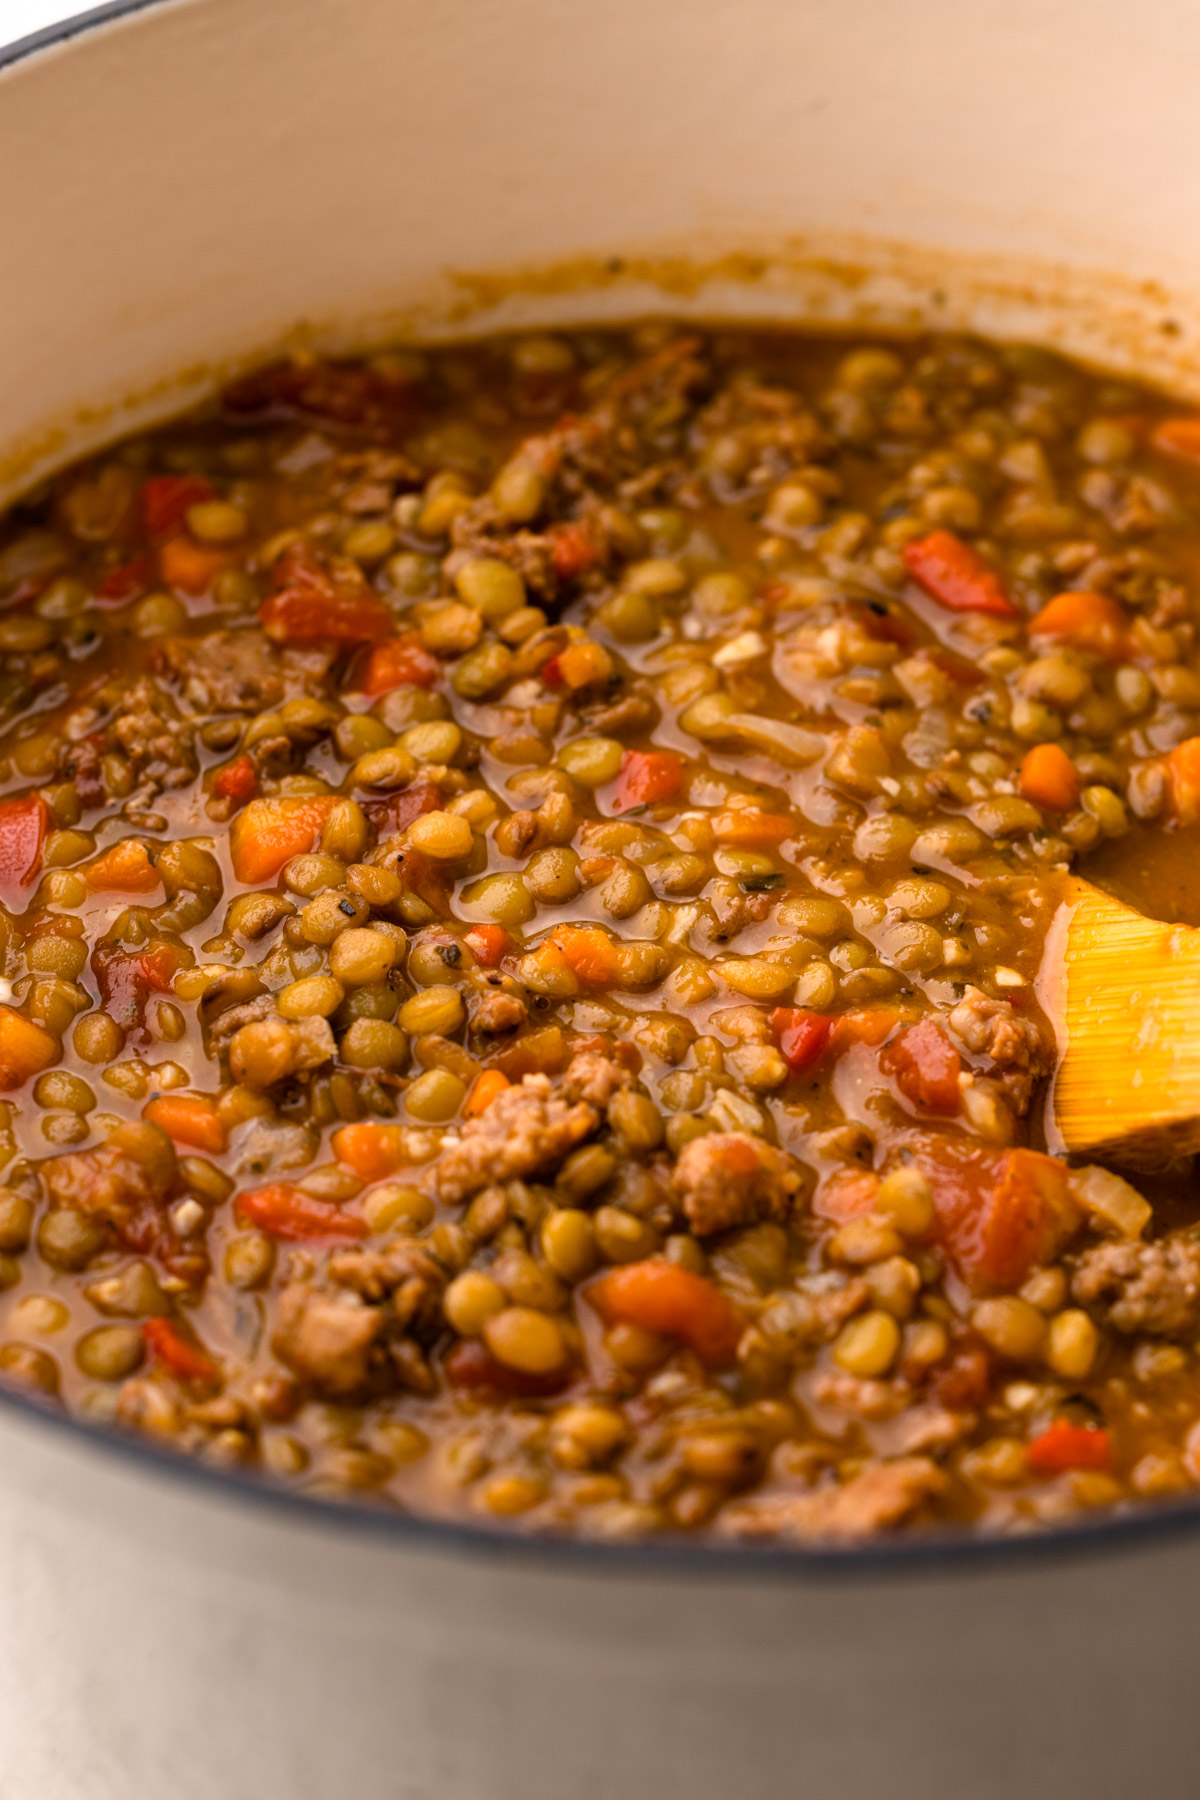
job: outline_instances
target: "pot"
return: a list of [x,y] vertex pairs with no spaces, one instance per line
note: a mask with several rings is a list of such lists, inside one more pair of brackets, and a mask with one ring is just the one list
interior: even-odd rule
[[[1188,183],[1200,17],[1176,0],[964,8],[949,1],[609,0],[579,11],[536,0],[124,0],[7,51],[0,71],[4,356],[0,486],[13,495],[69,454],[182,407],[243,361],[290,342],[356,347],[393,335],[661,312],[894,325],[926,320],[1036,338],[1200,393],[1200,239]],[[326,1800],[365,1792],[411,1800],[549,1800],[550,1796],[764,1800],[787,1786],[820,1800],[906,1795],[1116,1800],[1136,1788],[1173,1800],[1195,1793],[1200,1738],[1191,1680],[1200,1640],[1200,1510],[1187,1504],[1014,1542],[929,1537],[849,1552],[557,1544],[379,1514],[294,1495],[112,1436],[5,1393],[0,1400],[0,1540],[8,1549],[0,1634],[0,1792],[6,1800]]]

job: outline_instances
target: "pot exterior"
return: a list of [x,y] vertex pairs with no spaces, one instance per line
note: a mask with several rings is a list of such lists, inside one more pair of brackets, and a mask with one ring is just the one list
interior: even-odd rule
[[0,1735],[4,1800],[336,1800],[361,1793],[406,1800],[765,1800],[787,1790],[820,1800],[869,1800],[891,1793],[931,1800],[1008,1800],[1020,1793],[1066,1800],[1119,1800],[1151,1788],[1159,1800],[1192,1800],[1200,1741],[1192,1689],[1200,1636],[1200,1539],[1161,1539],[1137,1550],[838,1576],[573,1563],[553,1555],[441,1548],[298,1516],[137,1462],[34,1421],[4,1420],[0,1538],[11,1550],[0,1628]]

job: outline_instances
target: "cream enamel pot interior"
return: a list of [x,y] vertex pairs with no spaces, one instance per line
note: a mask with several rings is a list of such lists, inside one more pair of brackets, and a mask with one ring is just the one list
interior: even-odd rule
[[[670,311],[799,319],[939,320],[1046,339],[1200,392],[1200,237],[1193,154],[1200,13],[1176,0],[988,0],[595,0],[156,0],[112,7],[10,52],[0,72],[1,482],[12,493],[73,451],[187,402],[225,370],[284,341],[365,342],[393,331],[479,330],[498,322]],[[0,1405],[0,1795],[5,1800],[327,1800],[369,1794],[407,1800],[761,1800],[787,1790],[820,1800],[1187,1797],[1196,1793],[1200,1730],[1193,1691],[1200,1632],[1200,1510],[1097,1523],[1028,1543],[913,1542],[843,1555],[534,1545],[301,1501],[87,1430],[7,1396]]]

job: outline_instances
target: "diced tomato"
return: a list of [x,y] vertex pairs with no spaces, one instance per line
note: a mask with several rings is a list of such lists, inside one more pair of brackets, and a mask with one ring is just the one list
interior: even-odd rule
[[122,605],[148,591],[154,578],[154,562],[150,556],[142,554],[114,567],[102,580],[96,590],[95,598],[100,604]]
[[359,691],[373,698],[400,686],[411,685],[428,689],[436,685],[441,672],[437,659],[422,646],[418,633],[406,633],[376,645],[369,653],[359,684]]
[[8,1006],[0,1004],[0,1090],[9,1091],[20,1086],[33,1075],[42,1072],[59,1058],[59,1045],[54,1036],[40,1025]]
[[561,662],[561,652],[550,657],[541,665],[540,674],[542,681],[549,687],[556,688],[565,685]]
[[237,1212],[246,1223],[278,1238],[297,1241],[356,1240],[366,1235],[367,1225],[362,1217],[346,1213],[339,1207],[311,1196],[293,1183],[277,1182],[239,1194],[236,1203]]
[[258,790],[258,778],[255,766],[250,756],[244,753],[215,771],[212,781],[212,791],[215,796],[228,799],[240,805],[255,797]]
[[795,1074],[814,1066],[827,1049],[833,1027],[832,1018],[805,1009],[778,1007],[769,1014],[769,1023],[785,1061]]
[[471,926],[464,935],[464,940],[479,966],[490,969],[498,966],[506,955],[514,949],[513,942],[505,928],[495,924],[477,924]]
[[1035,1474],[1048,1478],[1064,1472],[1079,1470],[1108,1473],[1112,1466],[1112,1450],[1110,1434],[1104,1427],[1059,1418],[1028,1443],[1028,1464]]
[[498,1396],[529,1397],[549,1396],[562,1391],[574,1376],[570,1365],[544,1375],[527,1374],[500,1364],[479,1340],[462,1340],[455,1344],[445,1358],[444,1369],[448,1380],[453,1387],[491,1392]]
[[139,1030],[144,1024],[146,1004],[151,993],[169,993],[173,991],[174,978],[183,963],[183,950],[174,944],[163,943],[132,952],[119,943],[104,940],[92,951],[91,964],[107,1012],[123,1030]]
[[1030,621],[1028,628],[1030,637],[1048,637],[1103,656],[1111,661],[1120,661],[1130,654],[1129,618],[1122,606],[1107,595],[1084,591],[1067,591],[1050,600]]
[[399,1171],[408,1161],[405,1145],[406,1133],[402,1126],[375,1121],[364,1121],[343,1126],[333,1134],[332,1147],[339,1162],[344,1163],[365,1181],[383,1180]]
[[297,643],[319,641],[361,645],[390,638],[393,633],[393,616],[367,585],[361,574],[347,569],[331,570],[303,545],[294,543],[281,554],[273,570],[273,590],[260,609],[260,620],[267,635],[278,643]]
[[213,498],[215,490],[210,482],[201,475],[157,475],[145,481],[138,495],[138,510],[142,531],[151,538],[169,537],[183,527],[190,506]]
[[668,1261],[654,1258],[614,1268],[598,1278],[586,1291],[586,1297],[607,1324],[626,1323],[683,1341],[706,1363],[717,1367],[733,1362],[745,1323],[741,1312],[724,1293],[704,1277]]
[[916,1106],[948,1116],[957,1112],[960,1104],[959,1076],[961,1069],[961,1059],[945,1031],[932,1019],[925,1019],[904,1030],[883,1048],[880,1058],[881,1069],[894,1076],[902,1094]]
[[578,521],[571,521],[552,526],[550,534],[552,542],[551,558],[555,575],[562,581],[574,580],[595,566],[600,557],[600,548],[586,523]]
[[870,1169],[844,1167],[836,1170],[822,1183],[813,1199],[813,1210],[816,1216],[839,1226],[873,1211],[881,1179]]
[[273,881],[291,857],[313,851],[318,841],[321,830],[335,802],[332,795],[282,796],[251,799],[234,820],[229,833],[230,855],[235,875],[240,882],[252,886]]
[[614,810],[619,814],[635,806],[676,799],[682,791],[684,765],[681,757],[674,752],[630,750],[625,753],[614,793]]
[[172,1375],[185,1382],[207,1385],[215,1384],[219,1377],[218,1366],[208,1353],[184,1336],[173,1322],[165,1318],[149,1318],[142,1323],[143,1339],[154,1358]]
[[1033,1267],[1051,1257],[1071,1213],[1065,1166],[1054,1158],[1026,1148],[986,1149],[957,1132],[910,1133],[905,1141],[914,1162],[930,1183],[935,1208],[934,1238],[971,1288],[1010,1291],[1020,1286]]
[[43,845],[50,823],[49,807],[38,794],[0,800],[0,898],[10,909],[19,910],[24,904],[23,892],[35,879],[41,867]]
[[951,532],[938,530],[904,545],[901,555],[905,567],[914,580],[935,600],[950,611],[984,614],[1005,619],[1014,619],[1020,616],[998,574],[966,543]]
[[143,1109],[143,1117],[162,1128],[176,1142],[212,1155],[222,1154],[227,1146],[227,1133],[213,1102],[208,1096],[186,1093],[165,1093],[153,1097]]

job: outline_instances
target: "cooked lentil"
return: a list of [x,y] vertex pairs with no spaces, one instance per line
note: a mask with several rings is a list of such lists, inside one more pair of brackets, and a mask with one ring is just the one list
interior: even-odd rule
[[236,382],[214,407],[68,469],[0,526],[8,583],[0,629],[0,1127],[0,1373],[86,1416],[365,1503],[600,1536],[679,1531],[804,1540],[944,1521],[1004,1530],[1174,1494],[1200,1479],[1200,1204],[1188,1169],[1148,1184],[1046,1155],[1038,1122],[1054,1041],[1034,994],[1043,934],[1073,865],[1169,916],[1194,920],[1200,810],[1200,425],[1160,397],[1036,350],[948,338],[874,343],[647,325],[333,364],[305,357]]

